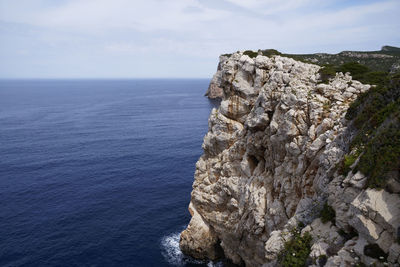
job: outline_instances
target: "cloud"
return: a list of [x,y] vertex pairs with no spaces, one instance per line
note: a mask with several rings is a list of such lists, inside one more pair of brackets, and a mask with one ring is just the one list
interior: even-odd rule
[[[20,23],[62,31],[106,34],[110,31],[121,31],[154,32],[167,31],[178,34],[193,33],[201,37],[211,36],[216,39],[228,37],[234,35],[248,37],[257,34],[262,38],[259,29],[268,34],[279,28],[296,33],[299,29],[306,30],[310,28],[337,28],[341,26],[352,27],[374,15],[380,16],[384,23],[385,19],[384,14],[392,10],[400,11],[400,3],[396,1],[382,1],[357,5],[345,8],[328,10],[324,9],[318,9],[317,0],[250,0],[246,1],[236,0],[225,0],[230,4],[242,7],[253,12],[264,14],[264,16],[253,16],[249,13],[228,11],[228,5],[224,8],[215,8],[209,7],[201,1],[195,0],[150,0],[142,1],[120,0],[73,0],[52,2],[47,0],[38,0],[34,1],[20,0],[17,5],[14,0],[0,0],[1,13],[0,17],[3,21]],[[300,8],[308,8],[307,12],[295,12]],[[331,0],[325,3],[335,2]]]
[[[345,49],[376,49],[385,44],[399,45],[400,40],[398,15],[400,11],[400,2],[395,0],[377,1],[370,0],[362,1],[328,0],[324,1],[310,0],[246,0],[149,0],[143,1],[121,0],[0,0],[0,32],[2,39],[0,46],[0,70],[6,73],[21,73],[21,68],[9,69],[9,61],[14,61],[12,66],[26,65],[27,71],[35,68],[35,63],[28,65],[19,59],[31,59],[31,62],[49,62],[49,69],[60,60],[59,70],[62,70],[61,61],[75,62],[85,70],[99,69],[99,73],[109,73],[115,76],[117,70],[106,67],[112,65],[125,66],[130,69],[140,69],[140,74],[146,70],[139,65],[159,66],[159,71],[152,74],[162,76],[161,69],[168,69],[171,64],[182,65],[182,76],[210,76],[214,70],[216,60],[219,54],[247,49],[273,48],[286,52],[304,53],[311,52],[338,52]],[[108,64],[93,64],[97,60]]]
[[59,27],[63,29],[88,30],[99,30],[134,29],[140,31],[163,30],[173,30],[177,31],[187,29],[187,25],[197,25],[203,22],[221,19],[228,14],[226,11],[207,8],[201,5],[198,1],[192,0],[173,0],[169,1],[161,0],[132,1],[128,0],[78,0],[70,0],[58,5],[46,5],[46,1],[37,1],[36,5],[31,4],[33,1],[26,5],[16,5],[11,3],[11,1],[2,1],[2,19],[7,21],[31,24],[36,26],[51,27]]
[[254,10],[266,14],[273,14],[277,12],[282,12],[291,11],[297,9],[301,7],[309,6],[313,3],[317,3],[319,1],[311,0],[288,0],[284,1],[278,0],[249,0],[245,1],[239,0],[226,0],[233,4],[244,8]]

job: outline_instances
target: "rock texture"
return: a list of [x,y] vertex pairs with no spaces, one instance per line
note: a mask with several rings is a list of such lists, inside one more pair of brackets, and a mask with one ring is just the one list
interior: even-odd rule
[[[382,261],[364,255],[364,247],[368,244],[377,244],[387,255],[386,264],[398,267],[400,247],[396,242],[400,229],[400,196],[380,190],[365,189],[366,177],[359,172],[351,171],[346,177],[338,174],[336,166],[347,151],[352,132],[344,116],[349,104],[370,87],[352,79],[351,75],[339,73],[327,84],[318,83],[320,67],[280,56],[251,58],[239,52],[229,56],[221,56],[217,72],[211,82],[207,95],[223,98],[220,107],[212,110],[209,120],[209,130],[203,141],[204,153],[196,164],[195,179],[189,208],[192,218],[187,229],[181,233],[180,245],[182,250],[193,257],[214,259],[221,255],[221,247],[225,256],[235,263],[250,266],[276,266],[278,256],[287,240],[291,238],[291,231],[301,223],[305,226],[301,232],[310,232],[313,237],[310,258],[315,262],[322,254],[327,256],[327,266],[347,266],[360,263],[383,265]],[[323,224],[319,218],[320,210],[326,201],[336,210],[336,222]],[[356,237],[346,238],[346,233],[358,232]]]
[[227,60],[229,58],[226,56],[221,55],[219,61],[220,59],[220,63],[218,65],[218,69],[214,76],[213,77],[208,89],[205,95],[206,96],[211,99],[222,99],[223,95],[223,88],[220,86],[222,81],[222,73],[221,71],[223,62]]

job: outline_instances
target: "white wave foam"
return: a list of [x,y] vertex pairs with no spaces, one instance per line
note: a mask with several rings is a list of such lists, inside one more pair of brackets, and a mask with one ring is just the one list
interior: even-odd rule
[[222,262],[215,262],[209,261],[207,265],[207,267],[222,267],[224,266]]
[[174,233],[172,234],[164,237],[161,242],[162,254],[166,260],[166,261],[172,265],[179,266],[184,266],[184,256],[179,247],[179,245],[180,233]]
[[180,249],[179,245],[180,235],[180,231],[169,235],[162,238],[161,243],[161,252],[166,261],[171,265],[176,266],[184,266],[189,263],[192,264],[197,264],[202,265],[207,264],[207,267],[221,267],[224,265],[220,262],[215,262],[209,261],[207,262],[193,259],[184,255]]

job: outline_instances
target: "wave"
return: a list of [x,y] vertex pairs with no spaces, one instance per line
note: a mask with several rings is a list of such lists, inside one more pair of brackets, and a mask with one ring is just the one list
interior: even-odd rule
[[178,266],[182,267],[188,265],[186,264],[212,267],[223,267],[223,262],[203,261],[194,259],[183,254],[179,246],[180,232],[176,232],[169,235],[163,237],[161,241],[161,252],[164,258],[170,265],[174,266]]

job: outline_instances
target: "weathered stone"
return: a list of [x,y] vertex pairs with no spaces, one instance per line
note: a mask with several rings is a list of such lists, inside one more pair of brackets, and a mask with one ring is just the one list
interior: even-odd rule
[[394,243],[393,243],[389,249],[388,257],[388,261],[393,264],[396,263],[400,264],[399,263],[400,257],[400,244]]
[[310,256],[316,259],[321,256],[324,255],[326,256],[328,254],[327,251],[329,247],[330,246],[326,243],[322,242],[315,242],[311,248],[311,251]]
[[[327,266],[348,266],[361,262],[371,264],[378,261],[362,254],[365,245],[376,243],[390,256],[391,264],[398,259],[397,247],[393,245],[397,239],[397,229],[400,225],[400,199],[398,195],[381,190],[365,189],[367,178],[360,172],[353,174],[351,170],[346,177],[337,173],[336,166],[344,157],[351,135],[344,116],[349,106],[361,92],[365,92],[371,87],[352,80],[348,74],[339,73],[326,84],[317,84],[319,66],[304,63],[280,56],[251,58],[240,52],[227,57],[221,57],[219,67],[210,85],[213,90],[222,89],[220,108],[212,110],[209,120],[209,130],[204,139],[203,145],[204,153],[197,163],[190,207],[192,218],[187,229],[182,232],[180,246],[185,253],[197,258],[217,258],[221,247],[226,257],[235,263],[250,266],[276,266],[279,254],[299,223],[307,224],[301,233],[309,232],[313,238],[311,257],[317,258],[321,255],[329,255]],[[335,225],[329,222],[324,224],[318,218],[325,201],[336,211]],[[357,232],[359,236],[347,241],[339,234]]]
[[390,247],[396,240],[396,230],[400,221],[400,199],[396,196],[385,191],[381,190],[368,189],[361,192],[352,202],[350,206],[350,224],[357,229],[361,236],[371,243],[377,243],[384,252],[388,253]]
[[183,253],[190,253],[193,257],[201,259],[216,259],[223,255],[221,250],[219,249],[218,238],[216,234],[208,224],[202,219],[200,214],[197,212],[192,203],[189,205],[189,210],[192,216],[192,218],[186,230],[181,233],[180,242],[180,247]]

